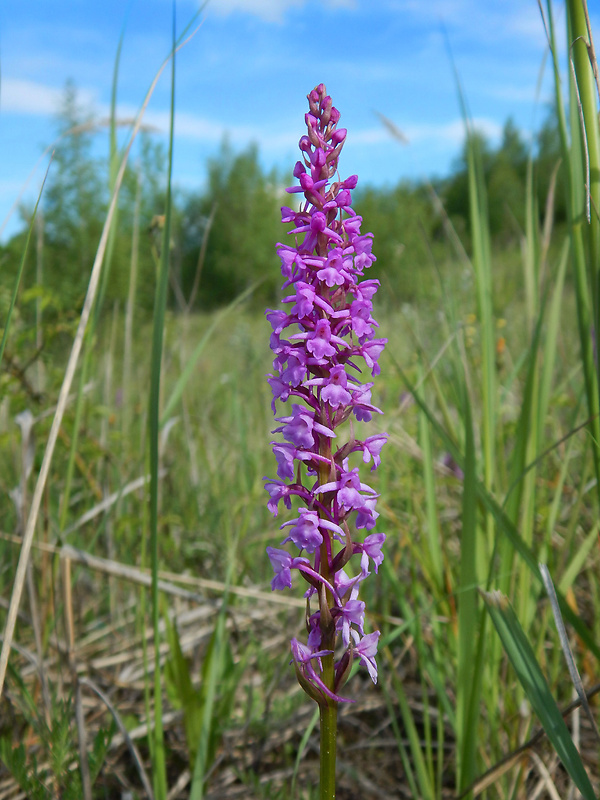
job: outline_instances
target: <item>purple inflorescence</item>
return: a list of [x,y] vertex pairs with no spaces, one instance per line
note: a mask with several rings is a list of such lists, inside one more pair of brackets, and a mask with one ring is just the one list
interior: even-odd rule
[[[358,466],[351,466],[352,453],[361,453],[364,464],[372,462],[371,471],[379,467],[381,450],[388,436],[381,432],[361,440],[355,438],[352,416],[362,423],[383,412],[371,403],[372,382],[360,381],[365,367],[373,377],[379,373],[378,360],[387,340],[376,337],[377,322],[372,318],[372,300],[380,281],[361,278],[374,261],[371,233],[361,234],[362,219],[351,208],[351,192],[358,178],[334,179],[347,130],[336,128],[340,116],[322,84],[308,94],[307,134],[300,139],[301,161],[297,162],[293,173],[300,183],[286,191],[305,195],[299,211],[282,207],[282,222],[292,223],[296,246],[278,244],[285,290],[293,290],[283,300],[284,308],[265,312],[272,327],[273,374],[268,376],[274,402],[292,400],[291,414],[275,418],[280,425],[273,430],[284,440],[272,442],[279,479],[266,479],[270,511],[277,517],[280,500],[291,511],[294,496],[300,505],[297,517],[283,524],[288,534],[281,544],[291,543],[300,553],[293,558],[285,549],[266,548],[274,570],[273,590],[291,587],[293,569],[306,580],[308,645],[292,640],[292,658],[302,687],[319,702],[344,700],[339,695],[355,656],[365,664],[374,683],[377,678],[376,654],[379,632],[364,634],[365,605],[358,597],[361,582],[382,563],[383,533],[367,533],[375,527],[377,492],[361,480]],[[338,637],[344,648],[328,681],[323,671],[323,659],[335,652]],[[361,570],[352,577],[344,570],[355,554]],[[346,422],[347,437],[342,441],[337,429]],[[311,613],[311,598],[319,608]]]

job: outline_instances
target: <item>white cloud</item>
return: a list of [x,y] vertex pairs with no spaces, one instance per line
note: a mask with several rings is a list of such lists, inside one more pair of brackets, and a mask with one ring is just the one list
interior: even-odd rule
[[[175,116],[174,131],[176,136],[194,141],[210,143],[219,142],[226,133],[234,144],[245,144],[253,139],[258,140],[262,130],[258,127],[239,125],[226,126],[216,120],[206,117],[198,116],[192,113],[176,111]],[[168,135],[170,124],[170,112],[150,109],[144,115],[143,124],[158,133]],[[139,109],[131,105],[120,105],[117,109],[117,118],[121,120],[132,120],[137,114]],[[108,116],[109,109],[107,105],[102,110],[102,114]]]
[[60,105],[62,94],[60,90],[30,81],[6,78],[2,81],[1,92],[1,107],[3,113],[19,113],[37,115],[48,115],[56,113]]
[[[181,111],[175,115],[175,134],[179,138],[210,144],[219,143],[226,135],[235,146],[243,146],[252,141],[260,142],[264,135],[264,129],[258,125],[226,124],[215,119]],[[46,116],[55,115],[60,108],[63,97],[63,90],[30,81],[7,78],[2,82],[2,112]],[[464,123],[460,118],[446,123],[424,123],[402,124],[402,131],[410,144],[434,143],[444,143],[456,146],[464,142]],[[386,145],[390,140],[390,133],[382,125],[352,131],[349,141],[352,145],[367,146]],[[144,117],[144,126],[160,134],[167,135],[170,123],[169,111],[148,109]],[[280,130],[269,138],[269,148],[275,151],[283,151],[298,139],[298,129],[288,130]],[[488,118],[475,118],[473,122],[474,127],[492,139],[498,139],[502,132],[502,125]],[[132,120],[138,112],[138,108],[129,104],[119,104],[116,115],[119,120]],[[78,97],[91,107],[94,94],[90,89],[78,89]],[[96,118],[102,120],[109,116],[109,107],[104,104],[96,105]]]
[[[490,86],[489,84],[486,88],[488,95],[504,100],[508,100],[512,103],[525,103],[532,107],[536,101],[538,101],[536,85],[524,86],[507,85]],[[546,96],[546,91],[542,88],[541,99],[542,102],[550,98]]]
[[[389,147],[391,143],[396,144],[403,150],[409,151],[412,145],[415,149],[442,152],[457,152],[464,142],[465,138],[465,127],[462,119],[458,118],[445,123],[416,123],[403,125],[401,131],[406,140],[404,144],[398,144],[392,135],[383,124],[381,126],[352,131],[347,140],[347,147],[372,147],[376,149]],[[486,138],[497,142],[502,136],[503,126],[495,121],[484,117],[479,117],[472,120],[473,129],[484,134]]]
[[15,178],[16,179],[0,180],[0,196],[6,196],[14,199],[23,188],[23,181]]
[[357,145],[364,145],[387,144],[390,139],[390,135],[382,125],[381,127],[361,130],[354,130],[349,133],[348,140],[348,144]]
[[502,39],[525,39],[534,47],[545,46],[546,40],[542,19],[536,3],[532,0],[526,3],[522,0],[498,0],[494,3],[483,3],[479,0],[430,0],[426,4],[420,0],[389,0],[389,8],[396,12],[408,12],[429,25],[434,24],[448,25],[451,44],[457,34],[477,37],[480,42],[498,42]]
[[[60,110],[64,97],[64,90],[31,81],[9,78],[5,78],[1,85],[0,108],[2,115],[11,114],[24,114],[42,117],[55,116]],[[182,111],[175,113],[175,136],[194,141],[210,143],[218,143],[226,134],[234,145],[242,146],[251,141],[259,141],[264,135],[264,129],[259,126],[230,124],[226,126],[220,121]],[[110,107],[106,104],[94,103],[95,92],[77,87],[77,96],[80,104],[93,110],[95,119],[103,126],[110,115]],[[170,122],[170,112],[150,109],[144,115],[143,123],[146,129],[168,136]],[[125,123],[134,119],[139,111],[139,107],[129,104],[119,104],[117,111],[117,119]],[[279,131],[277,135],[269,137],[270,147],[284,147],[297,137],[297,132],[287,132]]]
[[[207,9],[213,11],[222,16],[226,16],[234,12],[239,11],[256,16],[267,22],[276,23],[282,23],[286,14],[293,7],[300,8],[305,5],[306,0],[216,0],[216,2]],[[334,8],[356,8],[356,0],[322,0],[324,5]]]
[[[436,124],[419,124],[407,125],[402,129],[410,143],[430,143],[434,142],[445,143],[455,147],[462,144],[465,138],[465,126],[462,119],[457,119],[446,123]],[[472,120],[473,129],[482,133],[490,139],[498,139],[502,133],[502,126],[492,119],[479,117]]]
[[[0,106],[2,113],[16,113],[39,116],[55,115],[60,109],[64,98],[64,89],[59,89],[37,82],[7,77],[3,78],[0,90]],[[92,91],[78,89],[78,97],[80,102],[87,106],[93,103],[94,95]]]
[[447,21],[458,20],[462,18],[465,12],[465,0],[431,0],[427,3],[422,3],[421,0],[391,0],[390,5],[390,9],[398,11],[412,11],[415,15],[424,16],[429,20],[437,18]]
[[227,16],[234,12],[239,11],[251,14],[257,16],[265,21],[278,23],[282,22],[286,11],[288,11],[292,6],[300,7],[304,4],[305,0],[219,0],[211,7],[209,7],[209,11],[214,11],[221,16]]
[[[407,141],[406,146],[426,144],[430,146],[437,143],[444,143],[454,148],[462,144],[465,138],[465,126],[463,120],[459,118],[445,123],[414,123],[401,126],[401,131]],[[392,140],[392,136],[382,123],[381,127],[366,129],[352,132],[348,139],[348,144],[359,145],[387,144]],[[495,121],[484,117],[479,117],[472,120],[472,128],[493,140],[499,139],[502,134],[503,126]]]

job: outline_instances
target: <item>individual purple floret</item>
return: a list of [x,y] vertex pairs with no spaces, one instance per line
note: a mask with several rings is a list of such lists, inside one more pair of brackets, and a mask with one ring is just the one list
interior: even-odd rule
[[[357,185],[356,175],[341,181],[337,169],[347,130],[336,128],[340,117],[322,83],[308,95],[307,134],[300,139],[301,159],[292,171],[299,184],[286,190],[292,195],[304,195],[298,210],[282,207],[282,222],[291,224],[295,245],[278,244],[284,290],[283,307],[265,312],[272,328],[273,373],[268,376],[274,403],[292,401],[291,413],[276,417],[279,440],[272,442],[279,479],[266,479],[269,510],[277,517],[281,499],[288,510],[298,506],[295,518],[282,524],[287,533],[281,544],[290,543],[296,554],[274,547],[266,548],[274,570],[272,589],[291,588],[294,569],[307,581],[307,645],[291,639],[292,659],[301,685],[320,705],[345,700],[339,693],[357,656],[366,667],[374,683],[377,679],[376,655],[379,632],[364,634],[365,604],[358,597],[362,581],[382,565],[385,534],[371,532],[379,515],[376,510],[377,492],[360,477],[360,465],[370,465],[371,472],[379,466],[381,450],[388,437],[384,432],[355,438],[353,419],[362,424],[381,412],[371,401],[372,378],[380,372],[378,361],[387,339],[375,338],[378,325],[373,316],[372,302],[380,281],[361,278],[376,259],[372,252],[372,233],[361,233],[362,219],[351,208],[351,192]],[[357,556],[353,576],[346,571],[353,556]]]

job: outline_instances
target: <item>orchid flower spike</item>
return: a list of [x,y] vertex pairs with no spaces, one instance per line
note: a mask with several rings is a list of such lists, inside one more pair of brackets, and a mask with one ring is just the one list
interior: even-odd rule
[[[371,403],[372,380],[380,371],[378,362],[387,340],[376,337],[377,323],[373,316],[373,299],[380,281],[362,278],[376,260],[372,253],[373,235],[361,232],[362,218],[353,211],[350,198],[358,177],[339,180],[338,162],[348,132],[337,127],[340,116],[322,83],[308,94],[307,132],[299,141],[301,156],[292,173],[299,183],[286,191],[300,198],[300,208],[282,207],[282,222],[289,225],[294,244],[277,244],[285,290],[282,307],[265,312],[272,328],[273,373],[268,376],[273,395],[272,407],[291,400],[291,411],[275,419],[281,424],[272,432],[282,438],[273,442],[278,479],[266,478],[269,508],[276,517],[281,499],[291,512],[293,502],[300,507],[294,518],[280,526],[289,530],[280,545],[290,544],[294,555],[279,547],[266,548],[274,570],[273,590],[291,589],[294,570],[307,582],[307,644],[291,639],[292,659],[302,688],[322,706],[348,700],[338,693],[349,675],[352,659],[358,657],[375,683],[377,679],[376,655],[379,632],[364,633],[365,603],[358,598],[362,581],[381,566],[385,534],[372,532],[378,518],[376,493],[358,474],[368,463],[372,472],[379,466],[387,434],[378,431],[357,438],[349,421],[354,417],[357,429],[382,411]],[[354,555],[356,560],[354,576],[345,571]]]

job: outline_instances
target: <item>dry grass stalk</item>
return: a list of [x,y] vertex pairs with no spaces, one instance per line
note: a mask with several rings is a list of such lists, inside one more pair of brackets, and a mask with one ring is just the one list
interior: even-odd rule
[[65,557],[62,562],[64,602],[65,606],[65,621],[67,637],[68,655],[68,662],[75,699],[75,713],[79,753],[79,762],[84,800],[92,800],[92,788],[87,751],[87,747],[85,727],[85,720],[82,705],[81,691],[77,671],[77,667],[75,655],[75,632],[73,616],[71,567],[71,560]]

